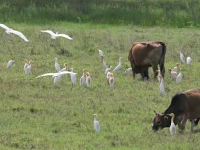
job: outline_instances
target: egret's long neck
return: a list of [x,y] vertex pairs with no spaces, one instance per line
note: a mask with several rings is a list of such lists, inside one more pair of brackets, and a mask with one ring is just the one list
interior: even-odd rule
[[174,116],[175,118],[174,114],[171,118],[171,123],[174,123]]

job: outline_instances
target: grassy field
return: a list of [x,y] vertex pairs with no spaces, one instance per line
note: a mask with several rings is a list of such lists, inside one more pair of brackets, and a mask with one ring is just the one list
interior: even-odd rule
[[[151,27],[145,28],[134,26],[121,26],[101,25],[60,23],[53,25],[32,25],[11,23],[7,23],[8,26],[21,31],[27,36],[30,41],[29,43],[24,43],[18,38],[10,37],[0,29],[0,75],[0,113],[0,149],[47,149],[51,150],[72,149],[156,149],[200,149],[199,142],[199,133],[193,134],[190,131],[190,124],[188,123],[185,132],[174,137],[170,136],[168,129],[165,129],[157,133],[152,132],[151,127],[154,111],[163,112],[168,106],[173,95],[179,92],[193,88],[198,88],[200,85],[199,75],[200,61],[200,30],[193,28],[185,28],[177,29],[171,28]],[[179,60],[179,50],[182,49],[186,55],[193,57],[193,65],[190,67],[183,64],[182,71],[184,75],[184,79],[182,83],[177,85],[170,77],[167,71],[165,80],[167,95],[162,98],[159,93],[159,83],[151,78],[151,81],[146,82],[130,77],[126,77],[123,73],[115,74],[117,80],[115,89],[111,90],[107,85],[103,69],[98,57],[98,49],[102,49],[105,54],[106,61],[113,66],[117,65],[119,56],[123,56],[123,68],[131,66],[127,60],[128,52],[133,42],[138,41],[147,41],[159,40],[165,42],[167,46],[166,61],[166,69],[173,67]],[[93,79],[93,83],[91,88],[85,88],[78,85],[71,90],[70,79],[66,77],[61,84],[60,88],[54,87],[51,78],[34,79],[36,76],[48,72],[54,72],[54,57],[58,57],[60,64],[68,63],[80,77],[84,68],[90,71]],[[52,29],[56,31],[67,33],[73,37],[75,41],[68,41],[63,39],[59,39],[55,41],[51,40],[47,35],[39,33],[41,29]],[[24,60],[27,58],[33,60],[33,75],[29,76],[25,76],[23,70]],[[96,134],[93,129],[93,113],[97,113],[102,129],[100,134]],[[6,69],[6,65],[9,59],[14,59],[17,63],[11,72]],[[150,74],[152,77],[152,70]]]

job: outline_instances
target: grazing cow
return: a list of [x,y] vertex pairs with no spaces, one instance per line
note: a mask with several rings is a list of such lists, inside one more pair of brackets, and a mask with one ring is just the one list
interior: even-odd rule
[[129,53],[128,59],[130,62],[132,68],[133,74],[133,76],[134,78],[136,73],[140,73],[141,74],[143,78],[145,78],[149,79],[148,70],[149,67],[152,67],[154,72],[154,76],[156,79],[157,75],[158,65],[160,66],[161,73],[164,78],[165,69],[164,64],[165,59],[166,47],[164,43],[162,42],[136,42],[138,43],[134,43]]
[[190,120],[191,122],[191,131],[193,131],[193,127],[197,125],[200,118],[200,89],[195,89],[187,91],[177,94],[172,98],[170,106],[166,109],[164,113],[160,114],[161,113],[156,113],[156,115],[154,119],[153,120],[153,124],[152,129],[155,131],[166,127],[170,127],[171,120],[171,116],[168,114],[174,113],[175,115],[174,122],[176,125],[178,124],[179,129],[184,130],[187,120]]

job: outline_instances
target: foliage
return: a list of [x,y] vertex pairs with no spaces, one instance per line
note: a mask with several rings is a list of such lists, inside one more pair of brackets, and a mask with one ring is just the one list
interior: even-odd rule
[[53,23],[57,21],[84,22],[97,23],[120,24],[130,24],[148,26],[158,25],[159,26],[173,26],[177,27],[194,26],[200,26],[200,13],[196,13],[200,11],[200,0],[66,0],[12,0],[0,0],[0,21],[3,22],[11,21],[31,23],[38,23],[42,24],[47,23]]

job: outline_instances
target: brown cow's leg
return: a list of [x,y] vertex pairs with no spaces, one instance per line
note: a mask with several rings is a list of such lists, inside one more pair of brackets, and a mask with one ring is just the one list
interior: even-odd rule
[[187,120],[187,118],[184,114],[183,119],[179,124],[178,122],[178,126],[181,132],[185,129],[185,127]]
[[148,68],[144,70],[144,79],[147,78],[145,79],[149,80]]
[[165,71],[165,69],[164,64],[160,64],[160,68],[162,76],[164,77]]

